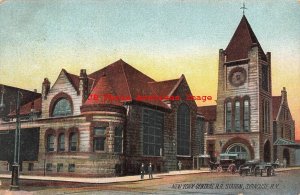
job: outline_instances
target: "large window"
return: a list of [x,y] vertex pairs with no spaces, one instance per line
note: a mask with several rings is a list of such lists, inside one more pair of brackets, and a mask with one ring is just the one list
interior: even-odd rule
[[180,155],[190,155],[190,115],[190,111],[189,107],[185,104],[181,104],[178,109],[177,118],[177,154]]
[[47,151],[49,152],[54,151],[54,139],[55,139],[54,135],[50,134],[47,136]]
[[120,127],[116,127],[115,130],[114,145],[114,152],[118,153],[122,153],[123,137],[123,128],[119,126]]
[[65,151],[65,134],[63,133],[61,133],[58,138],[58,151]]
[[245,147],[241,145],[234,145],[230,147],[229,148],[227,152],[230,154],[237,154],[239,159],[246,159],[246,160],[250,159],[249,153],[246,148],[247,147]]
[[262,87],[265,91],[269,91],[268,82],[269,77],[268,74],[268,66],[266,65],[262,65]]
[[93,150],[96,151],[103,151],[105,150],[106,134],[106,127],[95,127],[94,130],[93,146]]
[[226,104],[226,109],[225,113],[226,121],[225,120],[226,124],[226,131],[229,132],[231,131],[232,123],[232,105],[230,101],[229,100]]
[[265,133],[269,133],[269,129],[270,117],[269,119],[270,115],[269,108],[269,103],[268,101],[264,101],[263,104],[263,118],[262,116],[263,120],[263,130]]
[[241,102],[237,101],[235,103],[235,130],[236,132],[240,132],[240,123],[241,125],[240,121],[240,117],[241,119],[240,114],[241,114],[240,109],[240,103]]
[[160,156],[163,143],[163,128],[164,120],[163,113],[156,111],[148,109],[144,109],[143,112],[143,154],[146,155],[156,156]]
[[76,132],[72,132],[71,134],[70,132],[69,141],[69,145],[70,151],[77,151],[78,147],[78,133]]
[[72,114],[72,110],[70,101],[64,98],[63,98],[61,99],[60,99],[56,102],[54,107],[52,116],[65,116],[70,115]]
[[245,132],[246,130],[246,132],[250,130],[250,107],[249,100],[247,99],[245,100],[244,101],[244,111],[243,126]]

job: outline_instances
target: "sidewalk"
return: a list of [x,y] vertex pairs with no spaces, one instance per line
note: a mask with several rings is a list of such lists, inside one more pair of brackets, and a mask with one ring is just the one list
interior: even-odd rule
[[[96,178],[73,177],[62,177],[42,176],[22,175],[20,175],[20,179],[31,180],[55,181],[59,181],[72,182],[79,183],[100,184],[112,183],[125,182],[129,182],[140,181],[140,175],[128,176],[116,177]],[[209,173],[210,172],[208,168],[203,168],[205,169],[197,170],[190,170],[172,171],[165,173],[154,174],[153,177],[154,179],[158,179],[164,176],[180,175],[189,174]],[[280,168],[276,169],[276,172],[280,172],[285,171],[300,169],[300,167],[292,167],[288,168]],[[11,178],[11,175],[5,174],[0,174],[0,182],[2,177],[7,179]],[[147,178],[147,175],[145,175],[145,178]]]
[[[61,181],[79,183],[100,184],[104,184],[122,182],[128,182],[141,181],[140,176],[141,175],[129,176],[118,177],[102,178],[94,178],[62,177],[38,176],[35,176],[21,175],[20,178],[24,180],[33,180],[54,181]],[[190,174],[195,174],[208,173],[210,172],[208,168],[204,168],[200,170],[189,170],[175,171],[171,171],[167,173],[154,174],[153,177],[155,179],[159,179],[163,177],[164,176],[181,175]],[[18,191],[0,190],[0,195],[31,195],[34,193],[32,192],[22,191]],[[276,169],[276,172],[279,172],[295,170],[300,170],[300,167],[292,167],[288,168],[280,168]],[[11,177],[11,175],[5,174],[0,174],[0,187],[1,185],[1,179],[5,178],[6,179],[12,178]],[[147,175],[145,175],[145,178],[147,178]],[[211,172],[212,174],[216,172]],[[149,179],[144,179],[147,180]]]
[[[43,176],[22,175],[20,175],[20,179],[31,180],[55,181],[60,181],[71,182],[80,183],[99,184],[112,183],[125,182],[129,182],[140,181],[140,175],[128,176],[114,177],[94,178],[74,177],[63,177]],[[153,178],[155,179],[159,179],[163,176],[170,175],[191,174],[201,173],[206,172],[211,172],[207,169],[203,170],[188,170],[176,171],[172,171],[168,173],[153,174]],[[11,178],[11,175],[5,174],[0,174],[0,181],[2,177],[3,178],[7,178],[5,179]],[[145,173],[145,178],[147,178],[147,176]]]

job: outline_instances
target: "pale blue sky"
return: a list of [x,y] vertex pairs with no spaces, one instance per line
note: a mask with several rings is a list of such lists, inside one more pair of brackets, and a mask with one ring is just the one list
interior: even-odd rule
[[[192,48],[206,52],[215,51],[220,48],[225,48],[241,18],[242,12],[240,8],[243,1],[194,1],[190,0],[184,1],[115,1],[88,1],[84,0],[70,1],[36,1],[30,0],[26,1],[6,0],[0,7],[0,33],[1,49],[0,58],[15,56],[16,50],[26,53],[36,49],[47,50],[44,52],[54,52],[59,49],[78,50],[92,50],[97,51],[130,50],[148,53],[154,49],[163,52],[184,52]],[[289,45],[289,49],[300,50],[299,36],[300,30],[300,18],[299,1],[246,1],[246,15],[265,50],[280,48],[284,45]]]

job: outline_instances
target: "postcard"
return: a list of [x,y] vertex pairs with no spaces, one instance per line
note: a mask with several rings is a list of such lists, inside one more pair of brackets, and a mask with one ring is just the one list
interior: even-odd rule
[[300,81],[300,2],[296,0],[261,1],[255,0],[250,1],[142,0],[138,1],[118,0],[0,0],[0,194],[190,194],[300,194],[300,105],[299,101]]

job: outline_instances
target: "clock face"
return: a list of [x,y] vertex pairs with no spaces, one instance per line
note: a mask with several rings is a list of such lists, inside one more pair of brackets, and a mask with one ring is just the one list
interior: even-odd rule
[[231,84],[232,85],[236,87],[240,86],[244,84],[246,80],[246,72],[244,68],[239,67],[232,69],[230,72],[229,76],[229,80]]

